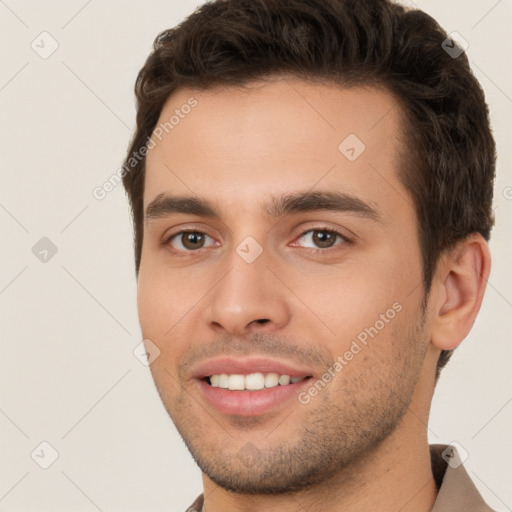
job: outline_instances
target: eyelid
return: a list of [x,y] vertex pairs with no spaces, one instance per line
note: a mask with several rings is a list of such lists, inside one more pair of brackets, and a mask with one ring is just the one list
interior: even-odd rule
[[176,226],[173,228],[166,230],[162,238],[162,244],[166,244],[170,242],[172,238],[185,233],[197,233],[204,234],[211,237],[210,238],[214,238],[216,237],[209,233],[212,231],[203,225],[199,226],[189,225],[191,226],[186,226],[180,225],[178,231],[172,231],[178,227]]
[[[201,230],[201,229],[185,228],[173,233],[165,236],[162,243],[165,246],[169,246],[174,239],[178,238],[184,234],[191,233],[197,233],[203,235],[210,238],[215,242],[216,242],[215,238],[204,231]],[[182,253],[189,253],[193,254],[198,251],[202,249],[209,248],[207,247],[202,247],[198,249],[191,250],[187,250],[177,249],[173,248],[174,251]]]
[[349,237],[337,229],[331,227],[323,226],[315,226],[304,230],[294,239],[293,246],[297,246],[296,241],[309,233],[314,232],[327,232],[333,234],[337,237],[341,238],[342,242],[326,248],[322,248],[302,247],[309,251],[325,253],[334,250],[340,246],[353,243],[353,239]]
[[322,231],[334,233],[338,235],[349,242],[351,239],[351,237],[343,232],[339,229],[333,227],[327,226],[313,226],[303,230],[300,234],[299,237],[310,232],[315,231]]

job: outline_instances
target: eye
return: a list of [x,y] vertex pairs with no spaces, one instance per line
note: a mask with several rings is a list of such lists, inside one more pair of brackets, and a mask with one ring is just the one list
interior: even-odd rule
[[[326,229],[312,229],[307,231],[303,232],[298,240],[304,239],[308,242],[316,244],[308,247],[315,249],[328,249],[335,246],[350,241],[340,233],[334,230]],[[341,242],[336,244],[337,238]]]
[[181,231],[174,234],[166,240],[166,244],[170,244],[173,248],[179,251],[188,251],[188,252],[207,247],[205,244],[207,238],[214,242],[213,238],[205,233],[198,231]]
[[[319,252],[346,243],[350,243],[350,240],[336,230],[316,228],[308,230],[302,233],[295,243],[290,245],[295,246],[299,245],[303,247],[312,249]],[[164,245],[170,245],[175,250],[179,252],[192,252],[207,247],[216,246],[215,240],[204,232],[191,230],[185,231],[185,230],[172,234],[164,243]],[[303,240],[307,243],[315,245],[305,245],[296,242]]]

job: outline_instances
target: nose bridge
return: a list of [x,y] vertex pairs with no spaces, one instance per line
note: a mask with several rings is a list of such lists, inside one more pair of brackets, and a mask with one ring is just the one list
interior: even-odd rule
[[248,236],[232,249],[225,259],[225,272],[212,291],[209,307],[207,309],[208,323],[223,327],[227,331],[238,334],[242,334],[249,329],[262,324],[272,324],[274,328],[285,324],[289,317],[289,306],[283,293],[283,288],[273,274],[267,267],[271,264],[268,251],[255,238]]

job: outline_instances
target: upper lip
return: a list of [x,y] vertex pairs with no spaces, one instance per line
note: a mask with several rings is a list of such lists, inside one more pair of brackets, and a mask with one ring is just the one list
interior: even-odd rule
[[197,367],[193,373],[193,377],[197,379],[202,379],[213,375],[224,374],[237,374],[246,375],[254,373],[276,373],[280,375],[288,375],[291,377],[303,377],[312,376],[312,372],[308,370],[286,362],[265,358],[244,358],[244,359],[228,357],[213,359],[209,360]]

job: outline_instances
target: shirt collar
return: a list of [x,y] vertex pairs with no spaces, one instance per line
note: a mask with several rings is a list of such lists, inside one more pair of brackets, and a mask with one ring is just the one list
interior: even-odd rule
[[438,495],[431,512],[465,512],[469,510],[472,512],[494,512],[486,504],[462,464],[461,456],[454,445],[448,445],[436,444],[430,446],[432,469],[436,482],[439,488]]

